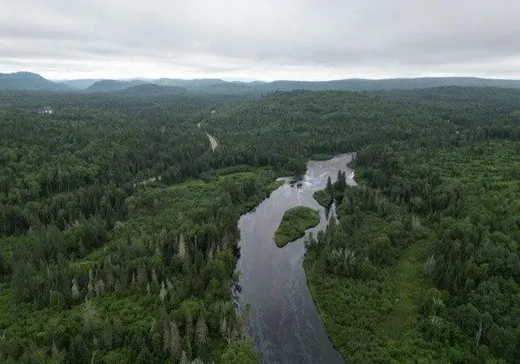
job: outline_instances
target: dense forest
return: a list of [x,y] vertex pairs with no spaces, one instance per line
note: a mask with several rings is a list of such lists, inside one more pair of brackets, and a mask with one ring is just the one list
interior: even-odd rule
[[520,149],[520,104],[518,95],[507,90],[441,89],[417,93],[399,92],[399,96],[424,101],[426,106],[445,122],[445,127],[439,126],[438,134],[453,135],[440,140],[434,135],[419,132],[409,141],[389,140],[359,148],[355,162],[358,187],[346,187],[336,183],[328,193],[337,202],[339,219],[325,232],[309,243],[305,265],[309,284],[332,341],[350,363],[517,363],[520,357],[520,261],[518,247],[520,232],[519,202],[520,188],[517,156]]
[[[308,158],[323,158],[357,150],[356,167],[357,188],[346,187],[342,176],[324,192],[336,201],[338,221],[310,242],[305,263],[309,284],[332,341],[349,363],[443,362],[448,363],[516,363],[520,355],[520,262],[517,243],[520,237],[519,165],[515,158],[520,148],[520,91],[512,89],[442,88],[369,94],[338,91],[298,91],[249,96],[203,94],[143,96],[0,91],[0,361],[7,363],[256,363],[259,358],[243,335],[242,322],[234,303],[239,215],[255,207],[277,185],[272,182],[279,176],[304,174]],[[220,146],[212,153],[206,133],[216,136]],[[45,106],[53,107],[53,114],[38,113]]]
[[[236,356],[256,357],[249,343],[242,340],[241,318],[235,309],[232,294],[238,234],[236,223],[240,214],[255,206],[268,194],[277,173],[271,167],[230,166],[218,153],[212,153],[206,135],[196,125],[201,109],[180,103],[170,120],[165,118],[165,110],[155,113],[149,107],[149,118],[102,108],[99,104],[57,107],[52,115],[34,112],[35,104],[28,103],[0,110],[1,143],[0,232],[1,311],[0,318],[0,360],[7,363],[109,363],[137,361],[144,363],[184,362],[193,361],[216,362]],[[199,105],[204,103],[208,116],[217,99],[207,100],[189,100]]]

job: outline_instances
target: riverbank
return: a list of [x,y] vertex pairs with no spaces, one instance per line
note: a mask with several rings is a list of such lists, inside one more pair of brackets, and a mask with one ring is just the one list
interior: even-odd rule
[[[341,217],[340,228],[327,229],[319,242],[311,240],[303,264],[309,289],[330,339],[343,358],[350,363],[360,363],[377,362],[383,358],[390,360],[389,352],[397,349],[413,353],[420,349],[407,347],[415,336],[413,329],[417,326],[418,301],[427,286],[422,277],[422,263],[425,259],[426,237],[434,238],[407,209],[388,201],[380,192],[364,186],[360,189],[347,188],[344,192],[343,204],[338,208]],[[331,197],[325,190],[314,192],[314,198],[322,205],[328,202],[325,197]],[[415,222],[411,231],[407,233],[401,221],[403,216]],[[402,250],[391,247],[397,241],[407,248]],[[337,183],[330,188],[338,189]]]
[[[309,288],[329,337],[344,359],[350,363],[367,363],[376,362],[383,357],[388,360],[397,354],[388,355],[393,349],[409,353],[398,357],[404,360],[420,349],[409,347],[412,339],[417,338],[413,330],[417,325],[418,300],[425,290],[426,285],[421,276],[426,240],[417,240],[426,233],[421,229],[414,233],[405,233],[394,230],[399,222],[393,216],[403,215],[405,211],[399,207],[391,208],[385,216],[380,216],[359,205],[355,218],[363,224],[354,225],[347,231],[340,229],[328,230],[321,241],[310,245],[304,260],[304,267]],[[399,254],[390,247],[392,239],[398,239],[409,247]],[[349,248],[342,247],[348,235]],[[323,247],[323,241],[327,241],[331,247]],[[343,221],[342,226],[351,224]],[[342,217],[349,222],[349,217]]]
[[[503,260],[492,253],[499,247],[507,252],[507,241],[512,243],[519,229],[503,221],[504,212],[513,212],[519,204],[510,197],[519,195],[519,186],[515,172],[518,143],[500,141],[484,143],[442,152],[433,160],[427,155],[407,149],[393,153],[384,163],[395,167],[387,171],[397,183],[388,178],[369,160],[360,160],[362,186],[356,189],[346,189],[343,202],[339,207],[339,224],[334,229],[330,228],[315,242],[310,242],[304,264],[308,285],[329,337],[344,358],[350,363],[406,363],[411,362],[440,363],[515,362],[514,341],[506,341],[516,332],[514,327],[494,325],[496,331],[491,336],[482,327],[484,318],[491,321],[499,317],[514,318],[513,301],[506,301],[494,292],[479,290],[484,284],[501,289],[498,282],[507,282],[504,278],[482,272],[489,262],[502,266]],[[415,189],[417,195],[407,200],[398,197],[396,186],[403,182]],[[418,183],[415,171],[426,164],[429,170]],[[492,307],[503,307],[502,311],[491,311],[478,305],[485,301]],[[498,231],[490,233],[483,221],[492,222]],[[458,193],[440,203],[453,189]],[[507,344],[495,341],[498,332]],[[512,285],[509,289],[518,291],[518,286]],[[506,272],[504,277],[511,277],[511,272]],[[421,183],[428,188],[420,190]],[[499,357],[506,360],[486,359]]]

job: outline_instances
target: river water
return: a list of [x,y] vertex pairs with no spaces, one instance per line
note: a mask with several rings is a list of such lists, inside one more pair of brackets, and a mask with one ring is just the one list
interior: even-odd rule
[[346,171],[347,183],[355,186],[353,171],[345,166],[352,158],[350,154],[339,156],[327,161],[309,161],[302,185],[286,183],[275,191],[253,211],[242,216],[239,221],[241,254],[237,267],[240,274],[239,284],[241,288],[239,299],[239,306],[244,312],[248,311],[246,325],[248,335],[253,338],[256,347],[260,354],[262,364],[345,364],[329,340],[309,291],[302,263],[305,252],[304,237],[279,249],[274,242],[274,234],[286,210],[295,206],[304,205],[320,211],[321,220],[318,226],[308,230],[307,235],[323,230],[327,227],[329,213],[314,200],[313,192],[325,188],[328,176],[335,182],[339,170]]

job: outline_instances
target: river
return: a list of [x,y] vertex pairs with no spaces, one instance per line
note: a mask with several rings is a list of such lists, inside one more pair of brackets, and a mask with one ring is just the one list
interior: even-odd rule
[[349,154],[339,156],[327,161],[309,161],[306,172],[301,185],[286,183],[275,191],[253,211],[242,216],[239,221],[241,255],[237,265],[240,276],[239,283],[241,290],[239,297],[239,306],[244,312],[248,311],[246,326],[247,333],[252,338],[264,364],[345,364],[329,340],[309,291],[302,263],[305,252],[304,237],[279,249],[272,239],[286,209],[300,205],[308,206],[320,211],[321,219],[320,224],[306,233],[316,233],[326,228],[328,222],[326,209],[320,206],[313,198],[313,193],[325,187],[329,175],[334,182],[339,170],[345,171],[349,185],[355,185],[353,171],[345,166],[353,158]]

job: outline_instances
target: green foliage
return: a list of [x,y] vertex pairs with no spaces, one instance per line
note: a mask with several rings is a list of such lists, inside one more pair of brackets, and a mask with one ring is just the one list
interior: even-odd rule
[[326,208],[330,207],[335,200],[341,202],[345,190],[347,186],[345,172],[339,171],[336,182],[333,184],[329,175],[327,182],[326,188],[324,190],[316,191],[313,195],[314,199],[321,205]]
[[254,364],[259,362],[259,358],[257,353],[253,349],[251,343],[248,341],[241,341],[237,342],[233,342],[223,354],[220,363],[225,364],[231,363],[242,364]]
[[[515,241],[520,237],[520,226],[517,222],[519,186],[517,174],[518,128],[509,110],[519,105],[509,105],[506,98],[494,99],[464,90],[463,99],[471,104],[495,102],[493,121],[482,117],[478,110],[452,99],[446,103],[426,103],[441,116],[449,110],[451,121],[440,127],[439,135],[455,126],[454,137],[439,138],[435,134],[423,133],[415,140],[369,144],[358,151],[356,171],[359,187],[345,189],[338,209],[339,225],[332,224],[326,232],[310,243],[304,265],[310,288],[330,337],[343,356],[351,363],[382,362],[388,363],[417,362],[514,363],[519,355],[520,323],[514,318],[520,308],[520,280],[518,274],[518,246]],[[444,94],[447,90],[425,90],[417,93]]]
[[275,234],[274,240],[278,247],[282,247],[291,242],[303,236],[304,236],[306,230],[317,225],[320,221],[320,217],[319,212],[307,207],[300,206],[289,209],[285,212],[278,228]]
[[[0,269],[2,284],[0,295],[0,323],[3,337],[0,343],[0,362],[52,362],[51,357],[61,362],[132,362],[161,363],[184,352],[189,360],[219,360],[229,340],[240,338],[242,323],[231,302],[238,238],[237,221],[240,215],[257,205],[271,190],[275,175],[271,169],[245,165],[239,169],[220,163],[223,157],[210,153],[206,135],[190,125],[166,122],[155,114],[151,122],[118,113],[94,109],[89,110],[59,109],[51,116],[9,110],[0,112],[0,153],[2,176],[0,180]],[[172,322],[179,330],[172,336]]]
[[[395,91],[374,95],[334,91],[272,93],[264,96],[190,95],[135,97],[130,95],[76,94],[0,91],[0,361],[5,363],[164,362],[258,362],[250,343],[242,342],[242,321],[234,307],[231,293],[237,256],[237,219],[278,186],[275,177],[304,174],[308,158],[357,151],[356,174],[360,187],[347,189],[344,173],[325,190],[336,204],[339,221],[310,244],[305,264],[309,285],[332,340],[349,363],[397,362],[512,363],[520,356],[520,302],[519,215],[520,201],[518,91],[501,89],[440,88],[431,90]],[[303,234],[311,217],[288,219],[286,239],[292,240]],[[219,139],[219,147],[211,153],[206,132]],[[46,105],[55,109],[51,116],[36,113]]]
[[332,159],[334,156],[335,155],[325,154],[315,154],[310,157],[311,160],[320,161],[324,161]]
[[328,207],[332,205],[333,199],[329,192],[325,190],[319,190],[321,191],[316,191],[313,195],[314,199],[321,205],[325,207]]

